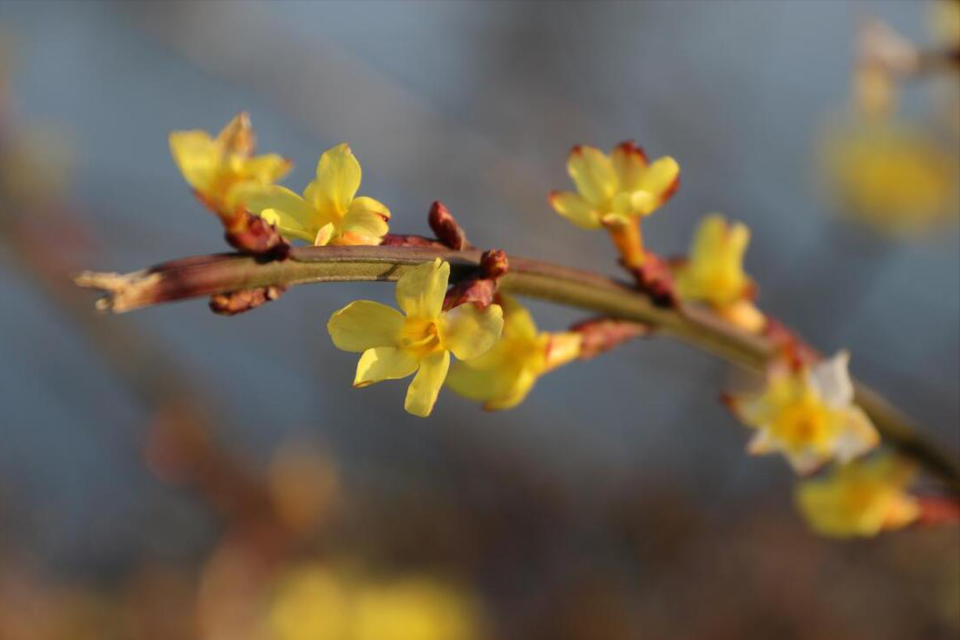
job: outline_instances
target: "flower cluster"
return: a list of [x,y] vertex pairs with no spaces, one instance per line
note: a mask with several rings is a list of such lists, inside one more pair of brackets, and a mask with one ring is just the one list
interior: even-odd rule
[[[765,387],[760,394],[728,396],[728,406],[755,433],[747,448],[751,454],[782,453],[804,480],[798,490],[798,503],[814,529],[831,536],[869,535],[914,521],[919,513],[916,501],[904,491],[912,471],[895,456],[864,457],[879,445],[879,434],[866,413],[855,404],[846,351],[823,360],[755,306],[757,286],[742,264],[751,235],[747,226],[712,213],[700,221],[687,258],[663,259],[644,247],[639,222],[669,200],[679,186],[679,164],[669,156],[650,162],[634,142],[623,142],[608,155],[591,146],[575,146],[566,165],[577,191],[553,191],[548,199],[555,211],[581,229],[607,229],[619,253],[621,265],[635,276],[637,290],[683,317],[697,305],[736,330],[768,341],[777,353],[767,370]],[[374,301],[355,301],[333,314],[326,325],[335,347],[360,354],[354,379],[354,387],[413,376],[403,405],[411,415],[430,416],[444,382],[460,396],[480,402],[486,410],[508,409],[522,403],[542,375],[574,360],[587,358],[649,332],[650,327],[603,317],[579,323],[564,332],[541,332],[529,311],[499,288],[510,268],[504,251],[486,251],[473,271],[466,269],[451,283],[451,264],[439,257],[404,267],[395,287],[399,311]],[[314,245],[380,245],[387,235],[390,210],[376,199],[358,195],[362,169],[346,143],[323,152],[314,178],[301,195],[274,183],[286,173],[291,163],[276,155],[254,156],[254,136],[246,114],[239,115],[215,138],[197,130],[171,134],[171,150],[185,177],[202,201],[224,219],[229,230],[238,220],[257,219],[288,241],[301,239]],[[473,249],[448,209],[437,201],[427,217],[437,239],[388,235],[390,247],[431,248],[459,252]],[[227,293],[213,299],[221,313],[237,313],[280,295],[282,288]]]

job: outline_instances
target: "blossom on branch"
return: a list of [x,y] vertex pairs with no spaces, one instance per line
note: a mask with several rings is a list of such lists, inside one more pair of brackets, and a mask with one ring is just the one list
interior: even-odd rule
[[766,386],[762,394],[748,397],[732,396],[727,398],[729,406],[746,425],[757,430],[747,448],[754,455],[782,452],[798,473],[807,474],[833,459],[846,463],[875,447],[880,437],[869,418],[853,401],[854,390],[848,371],[849,353],[841,352],[833,357],[811,366],[788,367],[781,363],[773,364],[768,373]]
[[232,217],[235,212],[240,187],[261,186],[268,185],[284,177],[293,165],[290,161],[277,154],[254,155],[256,139],[248,114],[243,112],[233,118],[215,138],[204,130],[173,131],[168,138],[172,155],[184,178],[194,190],[198,198],[210,209],[222,217]]
[[500,300],[504,316],[502,337],[487,353],[473,360],[455,363],[450,372],[447,385],[455,392],[469,399],[481,401],[485,410],[499,410],[512,408],[522,402],[540,376],[579,357],[581,352],[582,335],[575,332],[551,333],[539,332],[529,311],[513,298],[501,295]]
[[482,308],[474,304],[462,304],[446,311],[442,310],[450,272],[450,264],[437,258],[432,262],[420,264],[404,274],[397,283],[396,295],[398,303],[405,315],[390,307],[371,301],[355,301],[332,315],[327,326],[334,344],[344,351],[363,352],[356,370],[354,387],[363,387],[383,380],[404,378],[417,372],[406,394],[405,409],[410,413],[424,418],[430,414],[449,371],[451,353],[460,360],[468,361],[480,357],[491,349],[500,337],[503,326],[503,314],[500,305],[492,304]]
[[301,196],[285,187],[274,185],[247,188],[238,197],[247,208],[278,228],[289,239],[301,239],[318,246],[331,245],[379,245],[388,231],[389,209],[380,202],[370,197],[356,196],[361,182],[361,167],[348,145],[343,143],[324,152],[317,163],[315,179],[309,183]]
[[702,220],[696,231],[688,259],[676,267],[676,288],[681,298],[706,303],[713,307],[722,317],[748,331],[757,332],[763,327],[765,320],[763,315],[753,304],[751,299],[757,287],[743,269],[743,259],[750,237],[750,230],[742,223],[728,223],[720,214],[711,214]]
[[882,531],[901,528],[917,520],[922,510],[919,501],[905,490],[916,475],[914,467],[893,454],[885,454],[871,459],[859,460],[832,469],[824,475],[803,481],[798,487],[796,493],[797,504],[810,526],[820,534],[835,537],[873,536]]
[[606,225],[625,225],[637,218],[651,214],[672,196],[679,184],[679,165],[671,156],[662,157],[652,163],[648,163],[645,153],[630,140],[617,145],[609,156],[592,146],[575,146],[568,157],[567,170],[578,191],[552,191],[549,197],[552,208],[575,224],[584,228],[593,229]]

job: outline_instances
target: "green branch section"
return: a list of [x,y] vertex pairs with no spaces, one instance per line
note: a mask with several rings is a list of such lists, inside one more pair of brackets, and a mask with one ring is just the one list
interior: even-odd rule
[[[126,275],[86,272],[76,277],[77,285],[104,291],[107,295],[97,303],[101,309],[120,313],[156,304],[268,286],[289,286],[322,282],[365,281],[396,281],[411,267],[438,257],[450,262],[455,278],[479,266],[480,250],[456,251],[429,248],[385,246],[347,246],[339,247],[295,247],[287,260],[268,261],[237,254],[221,254],[176,260]],[[625,283],[605,276],[541,261],[510,257],[510,271],[501,281],[501,289],[509,293],[540,299],[616,318],[644,323],[667,335],[754,371],[761,371],[775,352],[770,340],[746,333],[719,319],[707,309],[686,305],[674,310],[655,306],[647,296]],[[924,466],[932,474],[942,479],[953,493],[960,495],[960,464],[955,456],[929,441],[905,415],[868,387],[856,382],[856,402],[871,418],[885,440]]]

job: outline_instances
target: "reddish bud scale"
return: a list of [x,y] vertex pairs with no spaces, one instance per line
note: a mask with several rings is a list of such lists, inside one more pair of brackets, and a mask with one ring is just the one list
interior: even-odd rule
[[634,276],[639,289],[649,295],[653,302],[659,306],[669,308],[677,307],[679,299],[676,292],[673,274],[669,263],[659,256],[647,250],[643,264],[630,269]]
[[578,323],[572,326],[570,330],[581,334],[582,339],[581,346],[580,358],[586,360],[605,352],[633,339],[650,334],[651,327],[639,323],[605,318],[595,318]]
[[382,238],[380,246],[416,247],[435,248],[448,248],[444,244],[437,240],[416,235],[385,234]]
[[471,276],[453,285],[444,298],[443,310],[448,310],[465,303],[473,303],[482,309],[494,302],[499,286],[499,279],[508,272],[509,266],[506,254],[501,250],[489,250],[482,253],[478,275]]
[[435,201],[431,207],[428,216],[428,224],[440,242],[445,246],[455,250],[463,250],[469,246],[465,233],[447,208],[440,201]]
[[821,359],[819,354],[813,348],[801,341],[799,337],[790,329],[777,319],[767,316],[762,335],[770,340],[774,347],[790,365],[794,370],[798,370],[807,365]]
[[960,501],[954,498],[939,496],[921,496],[917,498],[920,511],[917,521],[917,525],[924,526],[939,525],[960,522]]
[[212,295],[209,304],[211,310],[216,314],[231,316],[249,311],[266,303],[277,299],[286,291],[286,287],[278,285],[268,285],[270,286]]
[[230,220],[224,220],[225,228],[225,238],[228,243],[242,253],[266,257],[277,260],[284,260],[289,256],[290,246],[277,230],[275,226],[248,212],[242,211]]

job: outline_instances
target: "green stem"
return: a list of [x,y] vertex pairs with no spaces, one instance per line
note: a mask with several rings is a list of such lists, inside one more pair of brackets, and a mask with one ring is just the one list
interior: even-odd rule
[[[272,285],[288,286],[321,282],[352,281],[396,281],[411,267],[439,257],[451,263],[455,277],[479,266],[480,250],[455,251],[435,248],[391,246],[358,246],[354,247],[301,247],[293,249],[288,260],[264,262],[250,256],[223,254],[177,260],[125,275],[86,272],[77,276],[77,285],[103,290],[108,294],[97,303],[101,309],[122,312],[156,304]],[[720,319],[707,309],[686,304],[678,308],[660,308],[630,285],[606,276],[540,261],[510,257],[510,271],[501,281],[502,291],[545,300],[621,319],[645,323],[688,344],[755,371],[762,371],[776,350],[767,338],[746,333]],[[926,467],[930,472],[943,480],[952,492],[960,496],[960,465],[956,458],[925,438],[913,422],[870,388],[856,382],[856,401],[871,417],[884,439]]]

